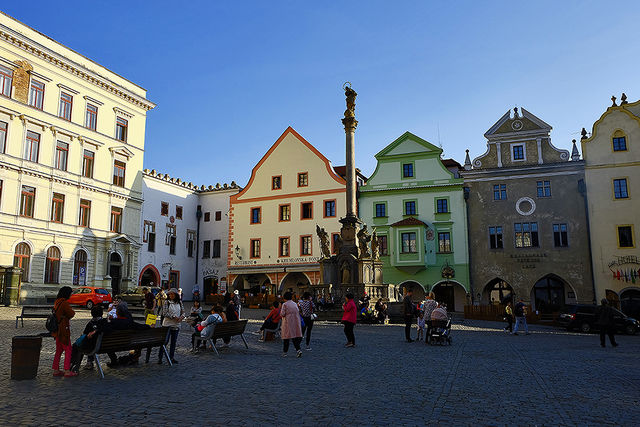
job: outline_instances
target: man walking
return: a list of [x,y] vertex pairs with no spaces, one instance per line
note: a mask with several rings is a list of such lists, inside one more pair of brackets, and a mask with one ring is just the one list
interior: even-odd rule
[[614,318],[614,311],[609,304],[607,299],[604,297],[601,301],[601,305],[598,309],[597,314],[597,322],[599,326],[600,330],[600,343],[602,348],[606,347],[605,342],[605,336],[608,335],[610,342],[613,347],[617,347],[618,345],[615,340],[614,331],[615,333]]
[[404,312],[405,330],[405,337],[407,342],[410,343],[414,341],[411,338],[411,329],[416,308],[412,300],[413,289],[408,289],[403,301]]
[[513,330],[512,335],[518,335],[517,331],[519,330],[520,324],[523,324],[525,330],[525,334],[529,336],[528,326],[525,315],[526,315],[525,310],[525,305],[521,297],[514,307],[514,312],[516,319],[515,326]]

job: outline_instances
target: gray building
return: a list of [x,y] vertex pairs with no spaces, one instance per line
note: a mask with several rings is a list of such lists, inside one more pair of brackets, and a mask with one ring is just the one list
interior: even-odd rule
[[552,145],[550,136],[551,126],[524,109],[519,113],[515,107],[513,112],[507,111],[486,133],[487,151],[470,162],[468,150],[463,173],[468,213],[469,253],[474,302],[481,304],[504,302],[510,298],[523,298],[542,314],[557,312],[566,304],[591,303],[594,297],[585,206],[581,190],[584,186],[584,165],[574,144],[571,154]]

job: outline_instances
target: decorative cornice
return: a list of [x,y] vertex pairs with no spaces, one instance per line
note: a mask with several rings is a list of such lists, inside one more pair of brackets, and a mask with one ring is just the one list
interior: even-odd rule
[[3,40],[51,64],[104,90],[117,96],[134,105],[147,111],[155,108],[156,104],[140,96],[131,93],[118,87],[113,83],[105,79],[100,77],[89,70],[83,69],[81,65],[74,64],[69,61],[53,55],[7,32],[0,29],[0,40]]
[[65,91],[69,92],[75,95],[79,94],[79,91],[78,91],[60,83],[58,83],[57,86],[61,89]]
[[104,104],[104,103],[86,95],[82,97],[86,100],[99,106],[105,105]]
[[117,107],[114,107],[113,109],[116,115],[121,115],[129,119],[133,117],[134,115],[135,114],[126,111]]

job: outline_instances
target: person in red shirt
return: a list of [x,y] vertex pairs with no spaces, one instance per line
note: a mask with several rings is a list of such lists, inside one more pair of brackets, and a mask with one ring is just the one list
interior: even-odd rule
[[281,319],[280,312],[280,301],[274,301],[272,310],[269,313],[260,329],[260,333],[261,335],[259,341],[264,341],[264,329],[272,330],[277,329],[279,323]]
[[354,295],[351,293],[347,293],[345,296],[345,304],[343,304],[343,308],[344,312],[342,319],[342,323],[344,324],[344,332],[347,339],[346,347],[355,347],[355,337],[353,331],[355,325],[357,320],[357,309],[354,300]]

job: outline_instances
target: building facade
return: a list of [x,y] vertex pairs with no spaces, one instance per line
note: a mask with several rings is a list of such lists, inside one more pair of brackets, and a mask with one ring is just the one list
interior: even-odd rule
[[146,90],[42,34],[0,12],[0,265],[13,265],[22,269],[22,281],[19,292],[22,303],[41,301],[55,296],[62,285],[102,285],[116,293],[136,284],[142,199],[141,173],[144,153],[146,113],[156,105],[146,99]]
[[377,168],[365,185],[360,188],[358,199],[361,217],[366,224],[375,229],[379,243],[378,247],[383,265],[383,281],[396,286],[396,298],[409,288],[414,289],[414,297],[421,299],[427,292],[434,291],[439,301],[445,302],[450,310],[461,311],[466,303],[469,290],[468,264],[467,260],[468,252],[465,207],[463,192],[463,180],[455,175],[460,167],[455,161],[447,160],[445,165],[441,159],[442,149],[408,132],[407,132],[376,154]]
[[535,310],[543,314],[557,312],[565,305],[578,302],[591,303],[594,297],[590,263],[585,202],[580,190],[584,177],[584,165],[574,144],[570,159],[570,151],[558,149],[551,144],[551,126],[524,109],[519,113],[516,107],[512,116],[508,110],[485,134],[488,150],[471,162],[467,153],[463,175],[468,206],[470,270],[475,303],[484,304],[505,302],[515,297],[530,302]]
[[583,131],[582,147],[585,164],[585,178],[587,191],[592,249],[592,256],[597,300],[606,297],[628,314],[634,316],[640,316],[640,249],[638,244],[640,221],[640,102],[627,103],[625,95],[620,106],[614,102],[595,123],[590,137]]
[[252,294],[264,293],[275,294],[288,290],[298,293],[321,280],[318,260],[321,254],[315,226],[323,227],[334,240],[339,233],[340,225],[338,220],[346,214],[345,197],[346,183],[333,169],[328,159],[294,130],[289,127],[273,145],[253,169],[250,180],[244,189],[230,198],[229,223],[229,240],[227,257],[228,273],[228,283],[235,289]]

